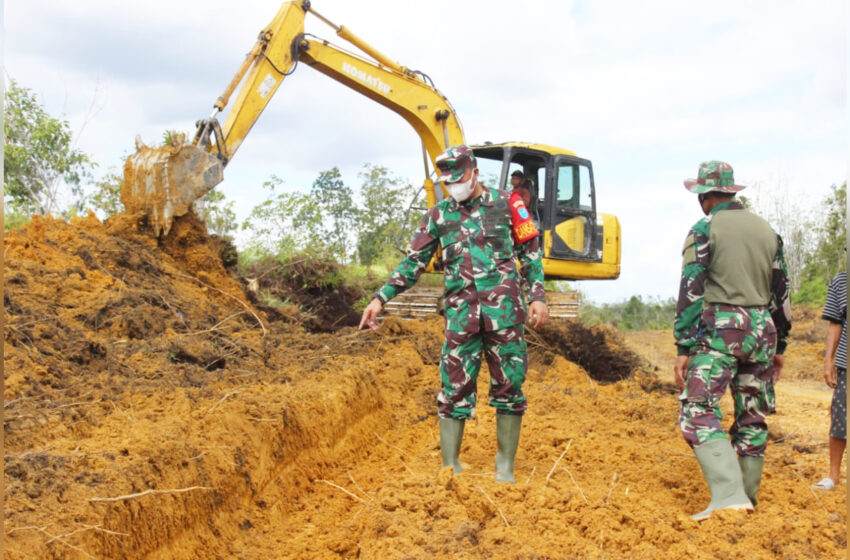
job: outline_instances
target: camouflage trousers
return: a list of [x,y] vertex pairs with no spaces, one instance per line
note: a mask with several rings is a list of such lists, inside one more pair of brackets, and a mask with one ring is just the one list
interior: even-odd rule
[[766,308],[713,304],[704,309],[701,319],[700,338],[696,352],[690,356],[684,390],[679,397],[681,402],[679,422],[685,441],[693,447],[714,439],[727,438],[721,424],[722,415],[718,402],[730,386],[733,397],[735,419],[729,431],[732,444],[739,455],[764,456],[768,432],[765,418],[776,410],[771,363],[777,345],[777,333],[772,319]]
[[468,419],[474,416],[477,393],[477,379],[482,361],[482,353],[486,358],[490,373],[489,404],[496,408],[498,414],[522,415],[528,406],[522,387],[528,367],[527,346],[523,338],[524,326],[521,324],[494,331],[482,331],[472,334],[447,330],[442,352],[440,367],[442,388],[437,397],[439,416],[443,418]]

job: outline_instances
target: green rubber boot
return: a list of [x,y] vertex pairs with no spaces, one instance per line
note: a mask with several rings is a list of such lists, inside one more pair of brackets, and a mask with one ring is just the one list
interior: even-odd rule
[[764,456],[739,456],[738,460],[742,472],[744,489],[754,508],[757,504],[756,495],[759,489],[762,475],[764,460]]
[[506,482],[515,483],[514,472],[514,463],[516,451],[517,450],[522,419],[522,415],[514,415],[496,414],[497,436],[497,451],[495,463],[496,470],[495,479],[498,482]]
[[463,472],[459,457],[465,420],[439,418],[440,438],[440,445],[443,467],[452,466],[455,474]]
[[742,474],[734,451],[729,441],[725,438],[712,440],[694,447],[694,452],[703,472],[711,493],[711,501],[706,509],[690,517],[694,520],[699,521],[706,519],[711,515],[712,511],[726,509],[741,509],[752,510],[753,506],[745,493]]

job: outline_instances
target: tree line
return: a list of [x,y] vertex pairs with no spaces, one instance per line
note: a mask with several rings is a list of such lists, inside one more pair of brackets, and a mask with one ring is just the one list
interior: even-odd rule
[[828,284],[837,273],[846,269],[847,202],[846,181],[841,185],[832,185],[829,193],[810,209],[798,199],[791,197],[786,189],[781,187],[767,197],[761,197],[757,185],[753,198],[740,197],[746,206],[769,221],[783,239],[784,254],[788,268],[792,295],[792,303],[819,307],[824,305]]

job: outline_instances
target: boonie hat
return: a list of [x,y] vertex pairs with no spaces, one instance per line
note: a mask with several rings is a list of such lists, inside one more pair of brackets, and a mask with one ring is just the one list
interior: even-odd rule
[[437,180],[441,182],[446,182],[450,183],[459,181],[465,173],[466,169],[477,167],[476,159],[471,148],[466,145],[458,145],[449,148],[437,156],[435,163],[440,172]]
[[733,168],[727,163],[715,160],[701,162],[698,172],[698,177],[695,179],[686,179],[683,184],[689,192],[700,194],[714,191],[716,192],[735,193],[747,187],[735,184],[733,173]]

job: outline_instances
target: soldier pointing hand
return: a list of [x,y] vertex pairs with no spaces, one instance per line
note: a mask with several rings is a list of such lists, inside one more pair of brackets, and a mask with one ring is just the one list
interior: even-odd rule
[[[465,421],[473,416],[476,404],[477,378],[483,356],[487,361],[491,376],[489,404],[496,409],[498,450],[496,458],[496,480],[514,482],[514,461],[523,416],[528,406],[522,388],[528,366],[527,349],[523,336],[526,319],[534,327],[542,326],[549,319],[545,300],[539,235],[524,204],[517,194],[483,187],[479,182],[475,156],[469,146],[459,145],[448,149],[435,159],[440,177],[450,195],[427,211],[411,243],[409,252],[363,312],[360,328],[377,328],[375,321],[386,302],[414,285],[439,246],[444,264],[446,330],[440,365],[442,389],[437,396],[443,466],[452,466],[456,472],[461,472],[459,453]],[[523,278],[528,286],[528,306],[521,285]]]

